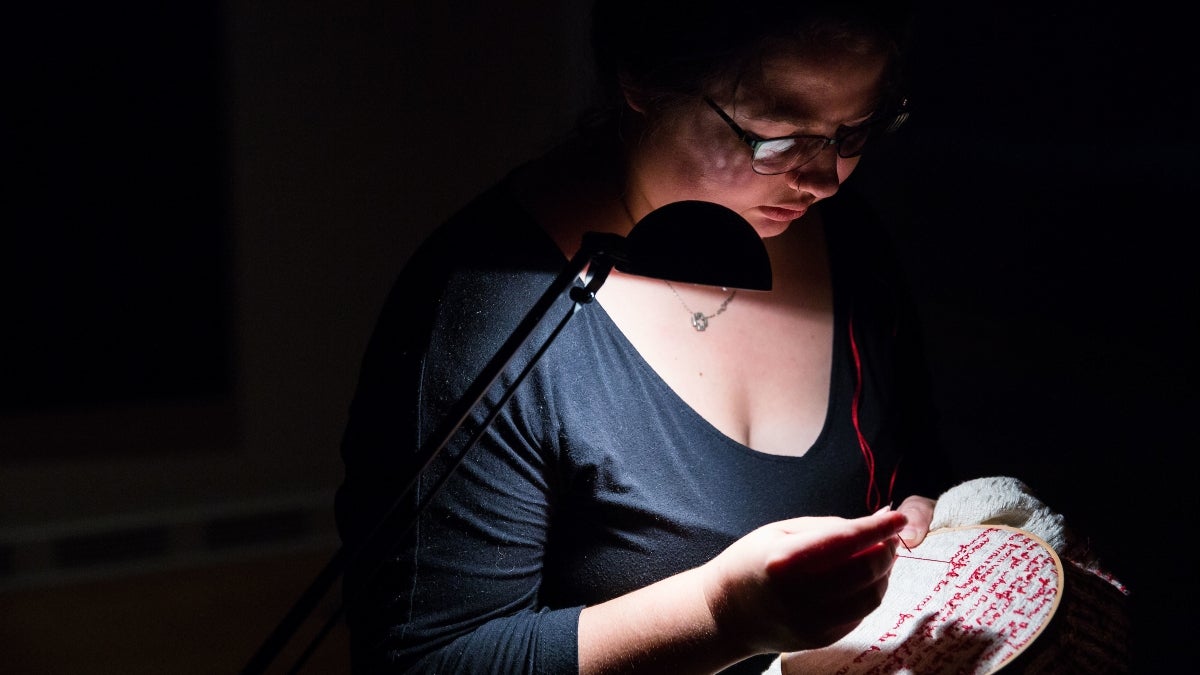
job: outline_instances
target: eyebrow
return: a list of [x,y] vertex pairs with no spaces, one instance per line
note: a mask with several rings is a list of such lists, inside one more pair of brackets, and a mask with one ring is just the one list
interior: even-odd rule
[[[804,116],[802,112],[785,104],[761,112],[750,110],[748,114],[730,115],[735,118],[740,117],[744,120],[784,124],[790,124],[797,127],[811,126],[814,122],[813,118]],[[864,122],[877,112],[879,108],[879,102],[873,102],[869,109],[839,124],[844,126]]]
[[[799,117],[787,115],[782,115],[775,113],[752,116],[743,116],[743,121],[757,121],[775,124],[787,124],[802,129],[813,126],[812,120],[804,120]],[[876,110],[871,110],[851,119],[838,122],[839,127],[854,127],[860,124],[866,123],[874,114]]]

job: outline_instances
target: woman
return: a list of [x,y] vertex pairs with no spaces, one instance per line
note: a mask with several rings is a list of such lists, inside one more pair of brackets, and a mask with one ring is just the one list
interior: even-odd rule
[[[897,548],[921,543],[945,480],[940,481],[915,329],[883,236],[867,209],[843,185],[873,140],[903,118],[898,75],[904,20],[890,5],[759,2],[730,5],[600,0],[593,16],[598,71],[613,97],[615,112],[548,155],[520,167],[442,226],[405,265],[367,352],[344,443],[346,477],[337,501],[344,544],[355,550],[414,470],[413,455],[591,230],[624,234],[646,213],[677,200],[714,201],[742,215],[763,239],[772,261],[773,289],[759,292],[692,286],[613,273],[590,308],[574,317],[415,524],[382,554],[362,556],[347,573],[345,593],[356,668],[362,672],[760,673],[778,653],[831,644],[879,604]],[[430,467],[404,505],[411,510],[447,469],[445,460]]]

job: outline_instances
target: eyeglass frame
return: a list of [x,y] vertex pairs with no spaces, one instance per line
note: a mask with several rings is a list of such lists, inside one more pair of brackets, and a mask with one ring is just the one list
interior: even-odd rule
[[[850,128],[850,132],[840,137],[833,138],[812,134],[798,134],[769,138],[760,138],[756,135],[743,129],[717,104],[708,96],[701,97],[734,132],[740,141],[746,144],[751,150],[751,169],[761,175],[779,175],[793,171],[813,161],[828,147],[837,146],[838,156],[846,159],[860,156],[864,150],[875,127],[885,125],[882,132],[889,133],[900,127],[908,119],[907,100],[902,98],[895,114],[887,116],[876,115],[861,124]],[[819,140],[823,142],[810,157],[783,170],[768,172],[760,171],[755,165],[759,148],[768,143],[795,139],[804,139]],[[864,140],[863,145],[858,151],[848,155],[841,154],[841,145],[849,135],[859,131],[868,134],[868,138]]]

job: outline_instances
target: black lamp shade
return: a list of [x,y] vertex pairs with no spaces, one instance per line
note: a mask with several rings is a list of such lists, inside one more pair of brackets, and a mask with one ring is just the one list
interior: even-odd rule
[[769,257],[761,238],[747,221],[731,209],[711,202],[687,200],[669,204],[652,211],[636,224],[625,240],[626,258],[615,263],[615,268],[624,273],[681,282],[750,290],[766,291],[772,289],[772,275]]

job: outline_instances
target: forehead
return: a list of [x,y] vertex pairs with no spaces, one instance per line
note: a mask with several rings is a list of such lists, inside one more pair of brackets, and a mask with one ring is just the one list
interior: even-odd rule
[[883,53],[843,50],[816,54],[793,50],[773,54],[762,59],[758,68],[739,84],[736,97],[739,112],[747,116],[792,121],[850,119],[872,112],[880,104],[888,58]]

